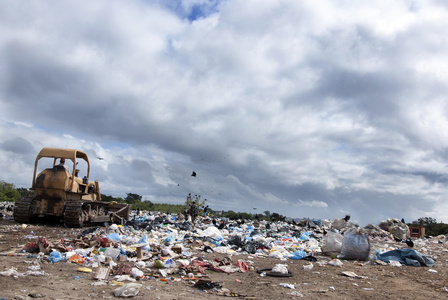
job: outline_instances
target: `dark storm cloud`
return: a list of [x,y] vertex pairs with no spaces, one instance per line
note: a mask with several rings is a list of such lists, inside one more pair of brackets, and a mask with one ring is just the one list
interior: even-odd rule
[[0,148],[6,151],[11,152],[17,154],[26,155],[31,154],[35,152],[35,149],[33,145],[27,140],[23,138],[19,137],[11,139],[7,140],[6,140],[0,143]]

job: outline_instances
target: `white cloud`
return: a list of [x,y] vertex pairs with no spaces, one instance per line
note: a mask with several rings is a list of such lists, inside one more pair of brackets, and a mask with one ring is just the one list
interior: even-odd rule
[[301,206],[305,206],[317,208],[328,208],[328,204],[323,201],[309,200],[303,200],[299,199],[298,201],[299,202],[293,205],[300,207]]
[[[420,212],[446,219],[446,215],[438,210],[448,182],[446,165],[447,89],[445,85],[448,43],[443,30],[448,24],[448,11],[445,5],[424,1],[379,1],[370,3],[339,1],[180,1],[177,6],[165,1],[97,1],[86,6],[68,0],[50,4],[37,0],[24,7],[19,3],[0,4],[0,57],[4,63],[0,69],[0,167],[4,170],[2,179],[23,187],[29,184],[34,157],[43,146],[76,148],[87,151],[92,163],[92,175],[99,179],[103,193],[123,197],[128,192],[138,193],[153,201],[183,203],[188,192],[200,194],[209,199],[212,208],[252,211],[254,207],[296,217],[298,212],[303,216],[332,218],[346,210],[356,219],[398,217],[415,218]],[[198,172],[198,178],[190,177],[192,169]],[[300,207],[300,211],[292,211],[291,207]]]

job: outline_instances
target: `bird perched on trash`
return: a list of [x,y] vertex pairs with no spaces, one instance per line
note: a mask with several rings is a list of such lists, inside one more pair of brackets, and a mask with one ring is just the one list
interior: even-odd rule
[[414,245],[413,241],[409,238],[407,239],[405,240],[407,241],[405,241],[408,246],[412,248]]
[[191,175],[191,176],[196,177],[196,172],[194,170]]

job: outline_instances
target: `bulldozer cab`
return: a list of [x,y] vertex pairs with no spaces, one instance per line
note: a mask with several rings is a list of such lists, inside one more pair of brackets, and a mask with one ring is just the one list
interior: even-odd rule
[[[100,200],[99,188],[97,183],[89,182],[90,168],[89,160],[87,154],[82,151],[73,149],[49,148],[43,148],[36,158],[31,189],[35,191],[37,196],[50,196],[50,198],[57,198],[63,200],[68,200],[72,198],[77,199]],[[52,158],[52,165],[37,174],[39,161],[43,158]],[[79,177],[81,172],[79,164],[83,165],[81,176],[84,175],[83,178]],[[59,164],[60,160],[65,160],[66,165]],[[99,190],[95,193],[92,193],[93,190]]]

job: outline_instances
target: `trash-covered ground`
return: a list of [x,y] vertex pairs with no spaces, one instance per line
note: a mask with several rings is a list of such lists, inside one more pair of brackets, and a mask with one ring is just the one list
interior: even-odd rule
[[303,220],[299,223],[230,221],[214,218],[199,218],[194,225],[176,216],[154,213],[142,213],[127,225],[73,229],[57,226],[16,224],[6,213],[0,224],[0,299],[107,299],[129,297],[136,299],[222,299],[226,297],[245,299],[286,299],[293,298],[326,299],[431,299],[448,297],[447,263],[448,255],[446,236],[424,239],[411,239],[406,225],[394,219],[357,229],[345,219],[327,220]]

